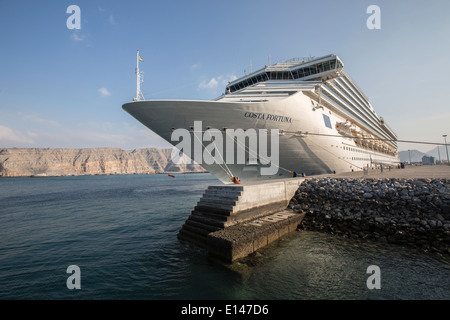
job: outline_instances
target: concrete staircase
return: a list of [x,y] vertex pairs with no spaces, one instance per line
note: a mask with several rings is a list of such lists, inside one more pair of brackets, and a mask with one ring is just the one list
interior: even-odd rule
[[238,185],[233,187],[221,186],[209,186],[206,190],[180,231],[178,235],[178,239],[189,241],[206,248],[207,242],[207,237],[209,233],[224,229],[230,223],[233,210],[240,198],[244,189],[243,186]]
[[179,239],[194,243],[202,247],[207,248],[209,234],[225,229],[234,225],[254,220],[270,214],[284,210],[288,206],[289,202],[303,179],[291,179],[284,181],[280,180],[267,183],[257,183],[238,185],[223,185],[209,186],[204,193],[178,234]]

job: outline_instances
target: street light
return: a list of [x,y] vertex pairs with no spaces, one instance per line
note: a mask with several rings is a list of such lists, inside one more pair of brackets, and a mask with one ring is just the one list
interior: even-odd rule
[[446,139],[447,135],[443,135],[445,142],[446,149],[447,159],[447,165],[450,165],[449,158],[447,143]]
[[439,164],[441,164],[440,148],[438,145],[437,147],[439,160]]

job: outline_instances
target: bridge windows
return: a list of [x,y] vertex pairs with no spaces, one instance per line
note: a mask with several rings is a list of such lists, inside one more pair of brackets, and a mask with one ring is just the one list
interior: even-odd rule
[[330,71],[341,68],[344,66],[336,56],[334,58],[307,66],[302,66],[305,64],[302,64],[286,68],[281,67],[277,69],[276,65],[273,67],[268,67],[257,74],[251,77],[243,79],[243,80],[228,87],[230,93],[241,89],[251,85],[269,80],[288,80],[299,79],[313,75]]

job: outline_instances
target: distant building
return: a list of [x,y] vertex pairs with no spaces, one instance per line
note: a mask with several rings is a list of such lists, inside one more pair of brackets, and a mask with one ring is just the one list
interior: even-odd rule
[[425,165],[431,165],[435,163],[435,158],[431,156],[427,156],[425,154],[422,158],[422,164]]

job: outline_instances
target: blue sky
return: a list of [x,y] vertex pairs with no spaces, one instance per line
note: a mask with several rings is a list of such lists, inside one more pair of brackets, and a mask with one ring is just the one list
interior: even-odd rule
[[[122,110],[121,106],[135,96],[135,78],[136,50],[140,50],[144,62],[140,63],[144,74],[143,93],[146,99],[212,99],[223,93],[226,82],[241,76],[252,67],[254,71],[266,65],[270,54],[272,63],[296,57],[336,54],[343,60],[347,71],[371,101],[377,113],[383,117],[402,140],[443,142],[442,134],[450,134],[450,104],[448,100],[449,86],[447,76],[450,72],[450,18],[450,1],[418,1],[414,0],[382,1],[343,0],[339,1],[264,1],[133,1],[20,1],[0,0],[0,147],[115,147],[126,149],[169,146],[165,142]],[[381,8],[381,30],[369,30],[365,23],[370,15],[365,11],[373,3]],[[78,5],[81,11],[81,30],[69,30],[65,22],[72,15],[65,12],[69,5]],[[428,151],[434,146],[399,143],[400,150],[413,149]]]

